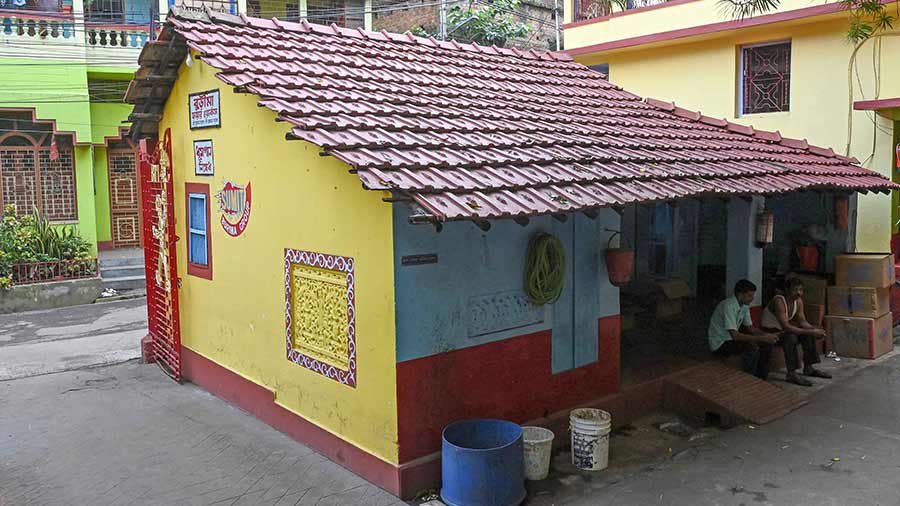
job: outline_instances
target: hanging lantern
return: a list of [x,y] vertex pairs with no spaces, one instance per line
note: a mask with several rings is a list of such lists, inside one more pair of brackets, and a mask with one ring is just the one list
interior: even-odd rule
[[834,208],[834,227],[838,230],[848,230],[849,226],[849,198],[845,195],[836,195],[833,200]]
[[756,244],[760,247],[773,243],[774,229],[774,216],[771,211],[763,210],[757,215],[756,228]]

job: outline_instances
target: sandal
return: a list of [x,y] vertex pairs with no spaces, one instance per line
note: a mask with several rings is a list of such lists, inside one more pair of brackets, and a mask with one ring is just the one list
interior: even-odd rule
[[804,376],[820,378],[827,379],[831,379],[832,375],[826,372],[818,370],[814,368],[810,367],[809,369],[804,369],[803,374]]
[[813,385],[813,383],[806,379],[799,376],[795,374],[791,374],[786,377],[787,382],[802,386],[808,387]]

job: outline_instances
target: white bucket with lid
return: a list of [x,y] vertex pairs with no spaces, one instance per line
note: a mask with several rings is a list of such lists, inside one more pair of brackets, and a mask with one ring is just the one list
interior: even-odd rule
[[607,412],[599,409],[589,408],[580,408],[571,411],[570,416],[571,445],[572,461],[573,465],[582,470],[597,471],[605,469],[608,465],[609,435],[611,428],[611,415]]
[[552,449],[552,442],[554,438],[554,433],[550,430],[541,427],[527,426],[523,426],[525,476],[527,480],[535,481],[547,478],[549,472]]

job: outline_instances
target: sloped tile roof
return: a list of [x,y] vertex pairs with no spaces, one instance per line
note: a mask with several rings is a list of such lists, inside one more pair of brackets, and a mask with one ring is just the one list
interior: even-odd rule
[[603,79],[600,74],[572,61],[567,55],[496,48],[389,33],[207,13],[200,14],[176,9],[170,14],[160,40],[146,46],[126,100],[137,105],[132,116],[137,135],[155,133],[160,111],[188,47],[219,72],[216,76],[239,91],[259,95],[259,102],[292,126],[288,138],[307,140],[353,167],[366,189],[389,190],[412,198],[437,220],[515,217],[717,194],[772,194],[805,189],[886,191],[897,187],[887,179],[826,148],[689,111],[668,103],[639,97]]

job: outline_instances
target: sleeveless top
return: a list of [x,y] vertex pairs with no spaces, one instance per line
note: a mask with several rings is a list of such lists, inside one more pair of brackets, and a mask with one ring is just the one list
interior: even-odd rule
[[[776,315],[771,311],[770,307],[771,303],[766,306],[763,312],[761,326],[764,328],[784,330]],[[798,311],[799,300],[794,301],[793,308],[790,308],[788,316],[788,321],[791,321],[796,315]],[[787,301],[783,295],[776,295],[772,301],[780,299],[781,303],[787,308]]]

